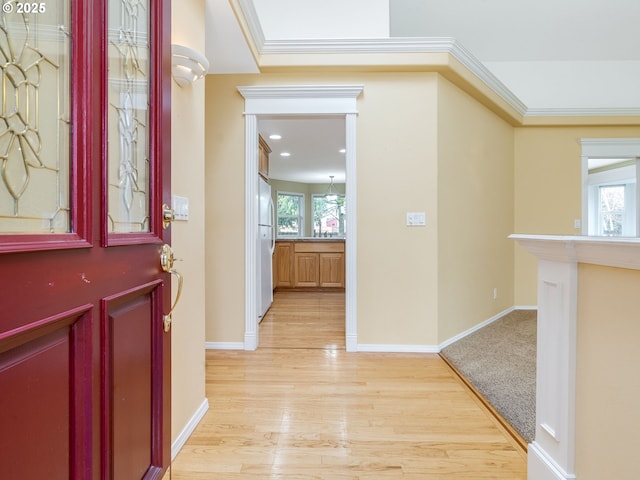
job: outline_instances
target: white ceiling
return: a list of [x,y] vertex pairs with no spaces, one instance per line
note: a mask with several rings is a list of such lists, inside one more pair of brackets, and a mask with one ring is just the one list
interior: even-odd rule
[[[345,154],[339,151],[345,147],[345,117],[318,117],[268,118],[260,117],[258,123],[258,130],[264,139],[272,150],[270,157],[269,176],[275,179],[311,183],[330,183],[330,176],[334,176],[334,183],[345,183]],[[278,134],[283,137],[277,141],[269,138],[271,134]],[[289,157],[280,156],[282,152],[290,153]]]
[[640,60],[640,37],[637,32],[640,19],[640,1],[635,0],[399,0],[390,0],[391,36],[439,37],[454,37],[482,62],[511,61],[589,61]]
[[[640,108],[640,89],[636,86],[640,73],[640,0],[408,0],[237,0],[259,24],[265,40],[286,40],[308,38],[452,37],[467,49],[530,109],[561,108]],[[274,178],[318,182],[329,175],[344,176],[344,170],[337,172],[338,164],[345,159],[333,153],[344,145],[344,121],[336,119],[280,119],[261,119],[259,127],[261,132],[280,130],[283,139],[277,143],[268,140],[273,149],[271,170]],[[206,0],[206,54],[211,64],[210,73],[259,73],[257,68],[228,0]],[[289,149],[293,155],[286,161],[280,160],[278,149]]]

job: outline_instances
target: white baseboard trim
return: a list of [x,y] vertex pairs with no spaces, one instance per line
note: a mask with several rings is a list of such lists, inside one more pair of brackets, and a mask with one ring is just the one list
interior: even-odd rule
[[529,305],[527,306],[515,306],[514,305],[513,310],[538,310],[538,306],[536,305]]
[[171,455],[172,461],[174,460],[193,432],[208,410],[209,408],[209,403],[206,397],[182,430],[172,445],[171,450]]
[[527,476],[528,480],[576,480],[576,475],[565,472],[535,441],[529,444],[528,449],[528,461]]
[[356,352],[366,352],[389,353],[439,353],[438,345],[411,345],[399,344],[395,345],[391,344],[358,344]]
[[243,349],[247,351],[253,351],[257,349],[258,345],[258,340],[257,333],[246,333],[245,331],[244,344]]
[[205,350],[245,350],[245,345],[241,342],[205,342]]
[[[438,353],[447,346],[488,325],[505,315],[515,310],[537,310],[537,306],[533,305],[527,306],[516,306],[509,308],[485,321],[447,340],[439,345],[413,345],[373,344],[357,344],[357,336],[353,335],[348,335],[346,339],[346,352],[368,352],[391,353]],[[205,350],[255,350],[255,348],[246,348],[246,344],[241,342],[205,342]],[[255,336],[248,336],[247,340],[253,345]]]
[[358,352],[357,336],[355,335],[346,335],[346,351],[349,352]]
[[439,351],[461,339],[490,324],[494,322],[500,318],[516,310],[535,310],[538,308],[535,306],[515,306],[509,308],[486,320],[463,332],[443,342],[439,346]]

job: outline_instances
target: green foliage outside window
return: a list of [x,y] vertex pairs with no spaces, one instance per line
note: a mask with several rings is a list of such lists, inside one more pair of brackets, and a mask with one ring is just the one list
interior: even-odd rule
[[303,196],[300,194],[280,193],[280,191],[277,196],[277,237],[289,236],[294,237],[302,236],[301,230],[303,223]]
[[346,232],[345,229],[345,195],[336,195],[337,198],[328,197],[325,195],[313,195],[312,199],[313,225],[313,236],[319,237],[330,236],[344,236]]

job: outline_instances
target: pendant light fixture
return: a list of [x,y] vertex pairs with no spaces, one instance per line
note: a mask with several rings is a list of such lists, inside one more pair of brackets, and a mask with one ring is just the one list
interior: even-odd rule
[[338,199],[338,195],[332,191],[334,187],[333,182],[334,177],[332,174],[330,177],[330,184],[328,190],[328,191],[325,195],[325,199],[330,202],[334,202]]

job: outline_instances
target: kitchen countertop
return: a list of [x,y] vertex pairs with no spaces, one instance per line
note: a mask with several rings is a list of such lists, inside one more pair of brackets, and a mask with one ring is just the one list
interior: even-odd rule
[[344,242],[346,237],[294,237],[292,238],[276,238],[276,242]]

